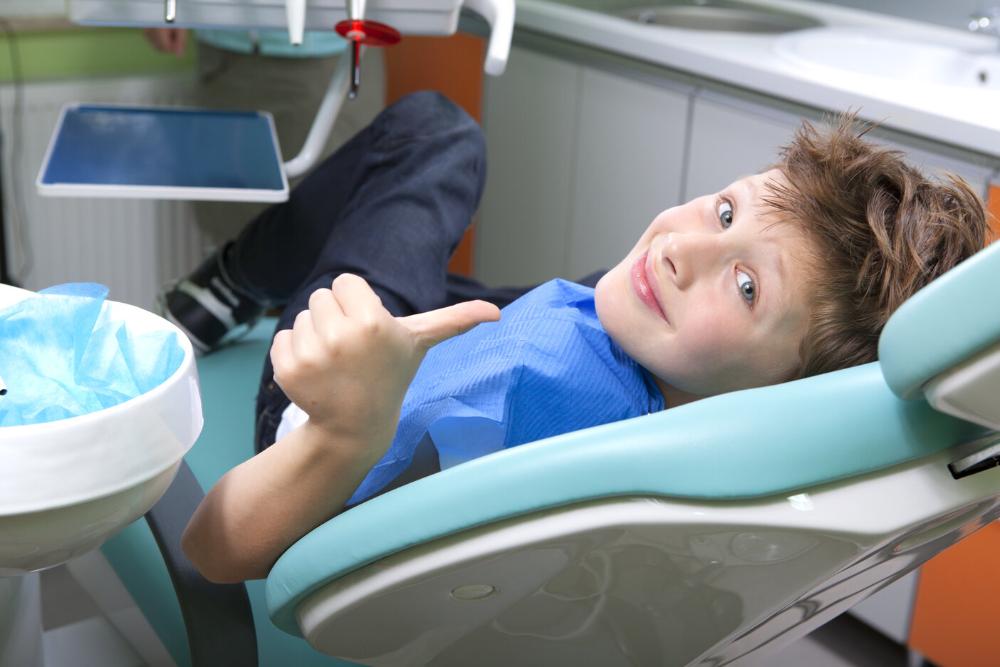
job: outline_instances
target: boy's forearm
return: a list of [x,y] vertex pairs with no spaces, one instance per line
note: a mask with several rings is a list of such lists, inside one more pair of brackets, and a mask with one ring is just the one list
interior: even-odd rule
[[214,582],[232,582],[265,577],[276,560],[291,544],[339,511],[387,447],[389,442],[335,442],[328,432],[307,422],[268,449],[231,470],[216,483],[196,510],[181,539],[184,551],[203,575]]

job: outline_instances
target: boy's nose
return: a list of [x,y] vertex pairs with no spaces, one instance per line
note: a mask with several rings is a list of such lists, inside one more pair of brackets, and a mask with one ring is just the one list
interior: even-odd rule
[[701,273],[710,272],[719,262],[721,255],[720,249],[712,235],[699,233],[671,232],[666,235],[660,254],[660,260],[663,264],[667,275],[671,278],[680,290],[689,287]]

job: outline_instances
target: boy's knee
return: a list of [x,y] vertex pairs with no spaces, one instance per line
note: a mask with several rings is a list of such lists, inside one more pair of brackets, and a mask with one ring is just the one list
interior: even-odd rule
[[479,145],[483,144],[482,133],[478,123],[468,115],[465,111],[443,95],[434,91],[419,91],[405,96],[384,110],[377,121],[383,130],[383,136],[396,140],[423,138],[429,139],[438,136],[447,136],[450,141],[467,139],[474,144]]

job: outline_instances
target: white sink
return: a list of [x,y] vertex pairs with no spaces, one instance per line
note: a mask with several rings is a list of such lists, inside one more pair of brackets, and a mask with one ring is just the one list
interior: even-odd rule
[[[156,329],[176,330],[185,356],[179,368],[163,383],[144,394],[114,406],[85,415],[44,423],[0,428],[0,576],[15,576],[57,565],[100,545],[114,532],[144,514],[170,485],[182,458],[195,441],[202,428],[201,404],[193,351],[187,338],[168,322],[151,313],[129,305],[108,301],[105,305],[113,319],[125,320],[131,330],[139,333]],[[29,296],[30,292],[0,284],[0,309]]]
[[1000,89],[1000,54],[994,49],[968,50],[945,44],[912,41],[861,30],[820,28],[793,33],[777,38],[774,49],[779,56],[798,67],[820,73],[845,73],[907,84],[918,83],[979,89]]

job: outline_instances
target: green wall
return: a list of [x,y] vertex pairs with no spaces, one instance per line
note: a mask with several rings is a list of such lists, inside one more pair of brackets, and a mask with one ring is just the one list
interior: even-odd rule
[[125,28],[68,27],[64,29],[44,30],[25,30],[16,32],[13,38],[0,32],[0,84],[13,81],[11,45],[15,45],[19,56],[21,75],[25,81],[33,81],[184,72],[193,68],[193,50],[190,45],[183,57],[158,53],[147,43],[140,30]]

